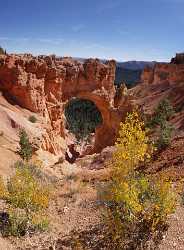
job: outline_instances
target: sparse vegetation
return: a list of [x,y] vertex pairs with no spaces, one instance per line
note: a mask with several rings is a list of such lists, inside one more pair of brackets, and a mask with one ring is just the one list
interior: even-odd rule
[[28,163],[16,163],[16,171],[14,175],[8,180],[5,185],[1,177],[0,186],[0,198],[4,200],[8,206],[7,213],[7,218],[6,222],[2,228],[2,234],[5,236],[13,235],[14,236],[21,236],[38,230],[41,231],[48,229],[48,219],[46,214],[46,210],[49,204],[50,197],[51,193],[50,190],[49,185],[44,182],[33,175]]
[[33,151],[32,146],[29,140],[29,138],[25,130],[23,129],[22,129],[19,134],[19,138],[20,138],[19,142],[20,148],[19,153],[22,159],[27,161],[31,159]]
[[162,123],[160,127],[160,133],[159,138],[157,142],[157,146],[159,149],[163,149],[167,147],[169,145],[170,145],[172,135],[173,127],[166,121]]
[[119,137],[116,144],[116,150],[113,157],[112,164],[113,168],[112,175],[112,180],[104,194],[106,209],[105,221],[108,228],[108,245],[114,249],[143,249],[148,242],[152,241],[154,245],[158,243],[158,240],[163,231],[166,229],[167,223],[166,223],[168,215],[174,211],[176,203],[176,198],[170,182],[161,176],[154,177],[148,176],[136,170],[140,162],[141,162],[150,157],[151,150],[148,141],[147,132],[144,127],[144,123],[140,121],[136,111],[131,114],[129,114],[124,124],[121,124],[120,128]]
[[170,125],[169,121],[175,112],[175,111],[168,99],[163,99],[158,105],[155,110],[153,115],[152,118],[147,121],[147,125],[150,129],[154,130],[157,128],[159,128],[158,135],[158,139],[156,142],[156,144],[157,148],[161,150],[165,148],[170,144],[172,136],[173,129],[174,129],[172,125]]
[[184,206],[184,192],[182,192],[181,195],[181,205]]
[[163,99],[158,105],[155,110],[153,116],[150,121],[149,124],[150,127],[152,128],[156,126],[156,125],[160,125],[164,123],[164,122],[169,120],[173,115],[175,112],[173,107],[168,99]]
[[33,115],[29,116],[29,121],[32,123],[36,123],[37,122],[37,118]]

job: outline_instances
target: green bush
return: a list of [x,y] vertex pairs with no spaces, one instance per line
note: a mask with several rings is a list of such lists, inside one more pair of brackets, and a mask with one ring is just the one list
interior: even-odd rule
[[32,174],[32,172],[28,163],[16,163],[16,171],[14,175],[8,180],[6,186],[1,178],[0,182],[0,198],[6,202],[8,209],[7,211],[8,217],[6,224],[4,225],[2,234],[5,236],[11,235],[16,236],[20,236],[24,235],[29,232],[38,231],[43,231],[47,229],[49,224],[48,219],[46,213],[49,203],[51,194],[50,186],[46,183],[44,183]]
[[19,138],[20,138],[19,142],[20,148],[19,153],[22,159],[27,161],[31,159],[33,152],[32,145],[29,141],[28,135],[27,134],[25,130],[23,129],[22,129],[19,134]]
[[36,123],[37,122],[37,118],[33,115],[32,114],[29,118],[29,121],[33,123]]
[[151,128],[154,132],[155,127],[159,128],[159,137],[156,143],[156,145],[158,148],[159,149],[163,149],[167,147],[170,143],[171,142],[172,132],[174,128],[169,124],[169,120],[173,115],[175,112],[172,106],[169,101],[170,100],[164,99],[159,104],[155,109],[153,116],[152,116],[150,120],[149,118],[146,122],[147,127]]
[[8,218],[7,222],[4,226],[3,230],[1,230],[4,237],[11,236],[20,237],[25,235],[28,229],[28,219],[24,212],[13,209],[9,209],[8,213]]
[[157,125],[161,125],[163,122],[167,121],[171,118],[175,111],[174,111],[173,107],[168,99],[163,99],[158,105],[154,111],[153,117],[152,118],[149,123],[150,127],[153,127]]
[[159,138],[157,142],[157,146],[159,149],[163,149],[170,145],[172,135],[173,127],[166,121],[162,123],[160,127],[160,133]]

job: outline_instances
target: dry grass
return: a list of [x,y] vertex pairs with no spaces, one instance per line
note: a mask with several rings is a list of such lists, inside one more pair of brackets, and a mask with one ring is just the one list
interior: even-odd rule
[[92,181],[106,181],[110,179],[111,175],[111,169],[109,168],[104,168],[106,169],[94,170],[82,169],[78,174],[82,180],[83,181],[89,182]]

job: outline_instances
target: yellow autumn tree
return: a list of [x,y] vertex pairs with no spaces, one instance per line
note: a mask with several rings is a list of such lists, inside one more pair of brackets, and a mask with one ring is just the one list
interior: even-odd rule
[[17,162],[15,165],[15,174],[10,177],[7,182],[2,181],[4,180],[0,176],[0,198],[6,202],[7,208],[7,221],[1,227],[1,232],[3,236],[7,236],[11,235],[16,236],[22,236],[30,232],[37,231],[43,231],[47,228],[49,223],[48,221],[47,210],[49,203],[51,195],[51,190],[49,184],[43,182],[41,179],[34,175],[33,167],[26,162]]
[[159,175],[155,178],[146,175],[137,170],[137,168],[145,159],[150,158],[152,151],[152,147],[149,143],[149,139],[147,135],[147,131],[144,126],[144,123],[140,120],[137,112],[133,112],[128,115],[124,123],[120,124],[119,138],[117,139],[116,146],[116,150],[113,156],[112,163],[112,180],[106,191],[106,220],[109,230],[108,240],[110,238],[110,245],[114,247],[114,249],[139,249],[147,244],[148,239],[152,238],[155,243],[159,233],[165,229],[167,216],[174,211],[176,200],[174,193],[172,191],[171,183]]
[[144,128],[144,124],[143,122],[139,120],[138,113],[134,112],[128,115],[125,122],[120,124],[119,138],[117,139],[116,146],[116,150],[113,157],[113,166],[114,170],[113,172],[116,177],[122,179],[123,176],[126,176],[133,171],[139,162],[144,161],[145,157],[151,157],[148,153],[148,141],[147,132]]

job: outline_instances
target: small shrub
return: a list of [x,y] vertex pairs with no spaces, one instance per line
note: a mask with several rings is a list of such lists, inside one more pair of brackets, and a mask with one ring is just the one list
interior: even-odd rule
[[170,119],[174,113],[175,112],[172,105],[171,104],[168,99],[163,99],[158,105],[155,110],[154,113],[154,114],[150,122],[150,126],[154,127],[156,125],[160,125],[164,122]]
[[22,129],[19,134],[19,138],[20,138],[19,142],[20,148],[19,153],[22,158],[22,159],[27,161],[31,159],[33,151],[31,143],[30,144],[28,136],[25,130],[23,129]]
[[7,190],[3,179],[1,175],[0,177],[0,199],[2,199],[6,197],[7,195]]
[[29,121],[33,123],[36,123],[37,122],[37,118],[33,115],[29,116]]
[[9,179],[6,186],[1,180],[0,185],[2,187],[1,198],[7,203],[8,209],[8,219],[3,231],[3,235],[6,236],[11,235],[16,236],[20,236],[24,235],[28,232],[37,231],[42,231],[47,229],[49,224],[46,212],[49,203],[51,192],[49,185],[40,180],[32,174],[29,164],[25,163],[16,163],[16,171],[14,175]]
[[161,101],[156,109],[155,109],[153,117],[146,122],[147,127],[154,129],[157,125],[159,129],[159,138],[156,143],[156,145],[158,148],[159,149],[163,149],[167,147],[170,144],[171,140],[172,132],[174,128],[169,124],[168,120],[171,118],[175,111],[169,101],[170,100],[165,99]]
[[13,209],[9,209],[8,214],[8,219],[6,225],[2,231],[2,235],[5,237],[10,236],[20,237],[25,235],[28,229],[28,219],[26,215],[21,211],[20,211]]
[[184,192],[182,192],[181,195],[181,205],[184,206]]
[[113,170],[112,173],[112,181],[107,185],[107,189],[104,193],[105,197],[104,196],[106,210],[105,211],[105,221],[108,228],[107,239],[109,246],[115,249],[143,249],[146,245],[148,241],[152,240],[156,244],[162,232],[166,229],[167,223],[166,223],[168,215],[174,211],[176,203],[176,198],[170,182],[161,176],[157,176],[157,178],[151,177],[139,172],[136,168],[138,167],[139,163],[150,157],[149,149],[147,133],[144,127],[144,123],[140,121],[136,111],[131,114],[129,114],[124,124],[121,124],[120,128],[119,137],[116,144],[116,150],[113,156],[112,163]]
[[47,230],[49,227],[49,221],[47,216],[46,215],[38,214],[34,214],[33,218],[32,219],[32,224],[34,228],[35,231],[43,232]]
[[48,207],[49,196],[48,189],[44,188],[31,173],[29,167],[25,165],[23,169],[16,169],[16,174],[12,177],[10,179],[7,186],[8,190],[8,202],[17,208],[24,209],[28,212],[27,213],[39,211],[40,209],[44,209]]
[[161,116],[165,118],[165,120],[167,120],[171,118],[174,113],[174,111],[173,107],[168,99],[163,99],[159,104],[155,111],[156,114],[161,117]]
[[159,138],[157,142],[157,146],[159,149],[163,149],[167,147],[167,145],[168,147],[171,141],[171,139],[173,128],[166,120],[165,122],[161,124],[160,129],[160,134]]
[[175,109],[176,114],[177,113],[182,111],[184,107],[183,104],[178,105]]
[[8,216],[7,219],[2,228],[2,225],[1,228],[1,232],[4,237],[13,236],[19,237],[24,236],[28,233],[38,232],[42,232],[46,231],[49,227],[49,222],[47,216],[39,215],[35,214],[34,213],[32,218],[27,216],[24,211],[16,209],[9,209],[8,214],[7,212]]

